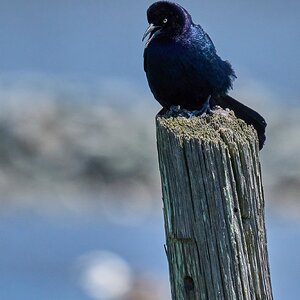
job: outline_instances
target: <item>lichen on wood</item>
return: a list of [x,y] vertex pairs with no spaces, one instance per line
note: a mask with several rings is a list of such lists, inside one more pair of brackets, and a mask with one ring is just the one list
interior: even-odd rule
[[169,264],[172,299],[196,299],[202,300],[225,299],[232,300],[249,299],[272,299],[266,239],[264,215],[264,200],[256,131],[241,120],[236,118],[232,112],[219,109],[212,114],[199,117],[175,117],[159,114],[156,119],[157,129],[157,142],[163,197],[167,255]]

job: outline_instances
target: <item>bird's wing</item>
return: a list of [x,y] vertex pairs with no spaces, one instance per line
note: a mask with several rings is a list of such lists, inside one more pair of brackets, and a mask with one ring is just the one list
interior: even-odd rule
[[181,53],[177,56],[178,60],[176,65],[174,67],[178,69],[178,73],[181,73],[181,81],[184,81],[186,86],[190,86],[190,88],[195,90],[199,89],[199,93],[203,91],[204,88],[210,90],[212,87],[210,83],[211,79],[211,75],[213,66],[212,61],[209,49],[206,54],[203,52],[203,48],[197,44],[193,42],[189,47],[182,49]]
[[216,50],[213,42],[210,37],[203,29],[200,25],[194,25],[195,30],[196,34],[195,38],[197,42],[197,43],[203,50],[205,49],[211,53],[212,54],[216,54]]
[[193,35],[193,41],[182,48],[182,52],[179,58],[181,66],[185,71],[184,81],[192,83],[193,88],[197,87],[200,91],[204,89],[207,90],[211,90],[218,93],[221,92],[225,92],[231,87],[234,76],[234,72],[231,66],[228,62],[224,61],[217,55],[216,50],[209,36],[205,33],[201,27],[196,26],[197,33]]

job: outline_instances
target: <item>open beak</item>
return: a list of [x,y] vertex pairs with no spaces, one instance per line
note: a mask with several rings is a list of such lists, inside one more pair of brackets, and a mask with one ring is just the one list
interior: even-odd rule
[[151,23],[145,32],[142,39],[143,42],[145,38],[149,35],[149,37],[145,45],[145,48],[147,48],[147,47],[153,38],[154,38],[158,35],[159,35],[162,29],[162,27],[160,26],[155,26],[155,25]]

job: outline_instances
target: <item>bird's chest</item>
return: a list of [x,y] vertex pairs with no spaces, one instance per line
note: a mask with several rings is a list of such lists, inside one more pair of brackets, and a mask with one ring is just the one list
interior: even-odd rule
[[193,61],[189,57],[189,50],[187,46],[183,44],[170,43],[162,44],[164,43],[157,44],[153,43],[147,50],[145,54],[145,68],[150,88],[155,97],[164,107],[166,103],[176,104],[180,105],[184,103],[188,97],[192,101],[198,97],[198,90],[196,80],[196,70],[193,66]]
[[178,80],[182,74],[183,70],[181,62],[182,55],[185,53],[183,46],[172,43],[165,43],[167,44],[151,45],[147,51],[146,59],[147,75],[150,85],[151,83],[154,85],[159,82],[164,84],[168,83],[172,84],[172,82]]

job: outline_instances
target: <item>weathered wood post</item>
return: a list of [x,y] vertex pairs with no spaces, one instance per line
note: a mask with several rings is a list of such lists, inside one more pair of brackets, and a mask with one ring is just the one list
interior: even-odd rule
[[166,250],[169,264],[172,300],[201,299],[205,300],[224,299],[233,300],[272,299],[272,293],[266,239],[264,215],[264,199],[256,133],[254,129],[235,117],[231,112],[220,110],[214,114],[200,117],[171,117],[159,114],[156,119],[157,129],[157,143],[162,186],[166,239]]

